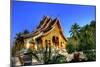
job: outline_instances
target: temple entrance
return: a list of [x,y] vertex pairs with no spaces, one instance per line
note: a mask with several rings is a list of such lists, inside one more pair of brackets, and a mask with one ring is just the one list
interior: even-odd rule
[[59,37],[55,36],[53,36],[52,39],[53,44],[57,47],[58,45],[59,47]]

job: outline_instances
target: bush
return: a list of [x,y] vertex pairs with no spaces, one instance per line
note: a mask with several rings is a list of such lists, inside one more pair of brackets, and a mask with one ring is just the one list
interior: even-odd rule
[[66,57],[62,55],[59,54],[55,56],[54,55],[51,61],[53,63],[63,63],[67,62],[66,59]]
[[67,52],[69,53],[73,53],[75,50],[74,46],[72,44],[68,44],[66,47]]
[[96,51],[91,51],[93,50],[89,51],[85,51],[84,53],[86,54],[87,60],[88,61],[95,61],[96,59]]

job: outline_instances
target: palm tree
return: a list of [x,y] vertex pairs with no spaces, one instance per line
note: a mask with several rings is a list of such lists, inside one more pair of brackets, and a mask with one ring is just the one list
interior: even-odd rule
[[76,23],[75,23],[71,26],[71,30],[69,31],[71,34],[71,38],[73,36],[77,36],[78,32],[79,32],[80,26]]
[[71,36],[70,34],[71,38],[71,41],[74,46],[75,46],[75,47],[77,51],[77,47],[79,43],[79,34],[80,26],[76,23],[72,25],[70,32]]

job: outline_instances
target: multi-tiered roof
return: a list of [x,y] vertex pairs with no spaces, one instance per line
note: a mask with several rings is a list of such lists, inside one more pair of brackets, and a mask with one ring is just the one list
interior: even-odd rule
[[[66,38],[64,37],[62,29],[60,23],[59,19],[57,18],[53,20],[52,20],[51,16],[50,19],[48,16],[44,16],[44,17],[40,22],[39,26],[37,27],[35,31],[29,34],[23,35],[24,38],[28,38],[38,36],[38,35],[42,36],[43,36],[48,33],[52,31],[51,30],[55,27],[55,23],[56,25],[57,23],[60,30],[60,32],[63,38],[66,40]],[[40,35],[40,34],[41,34],[42,35]]]

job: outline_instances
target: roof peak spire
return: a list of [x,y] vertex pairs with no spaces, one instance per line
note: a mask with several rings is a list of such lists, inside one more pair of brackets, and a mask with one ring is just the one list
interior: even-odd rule
[[56,20],[59,20],[59,17],[56,17]]
[[43,18],[49,18],[49,16],[43,16]]

